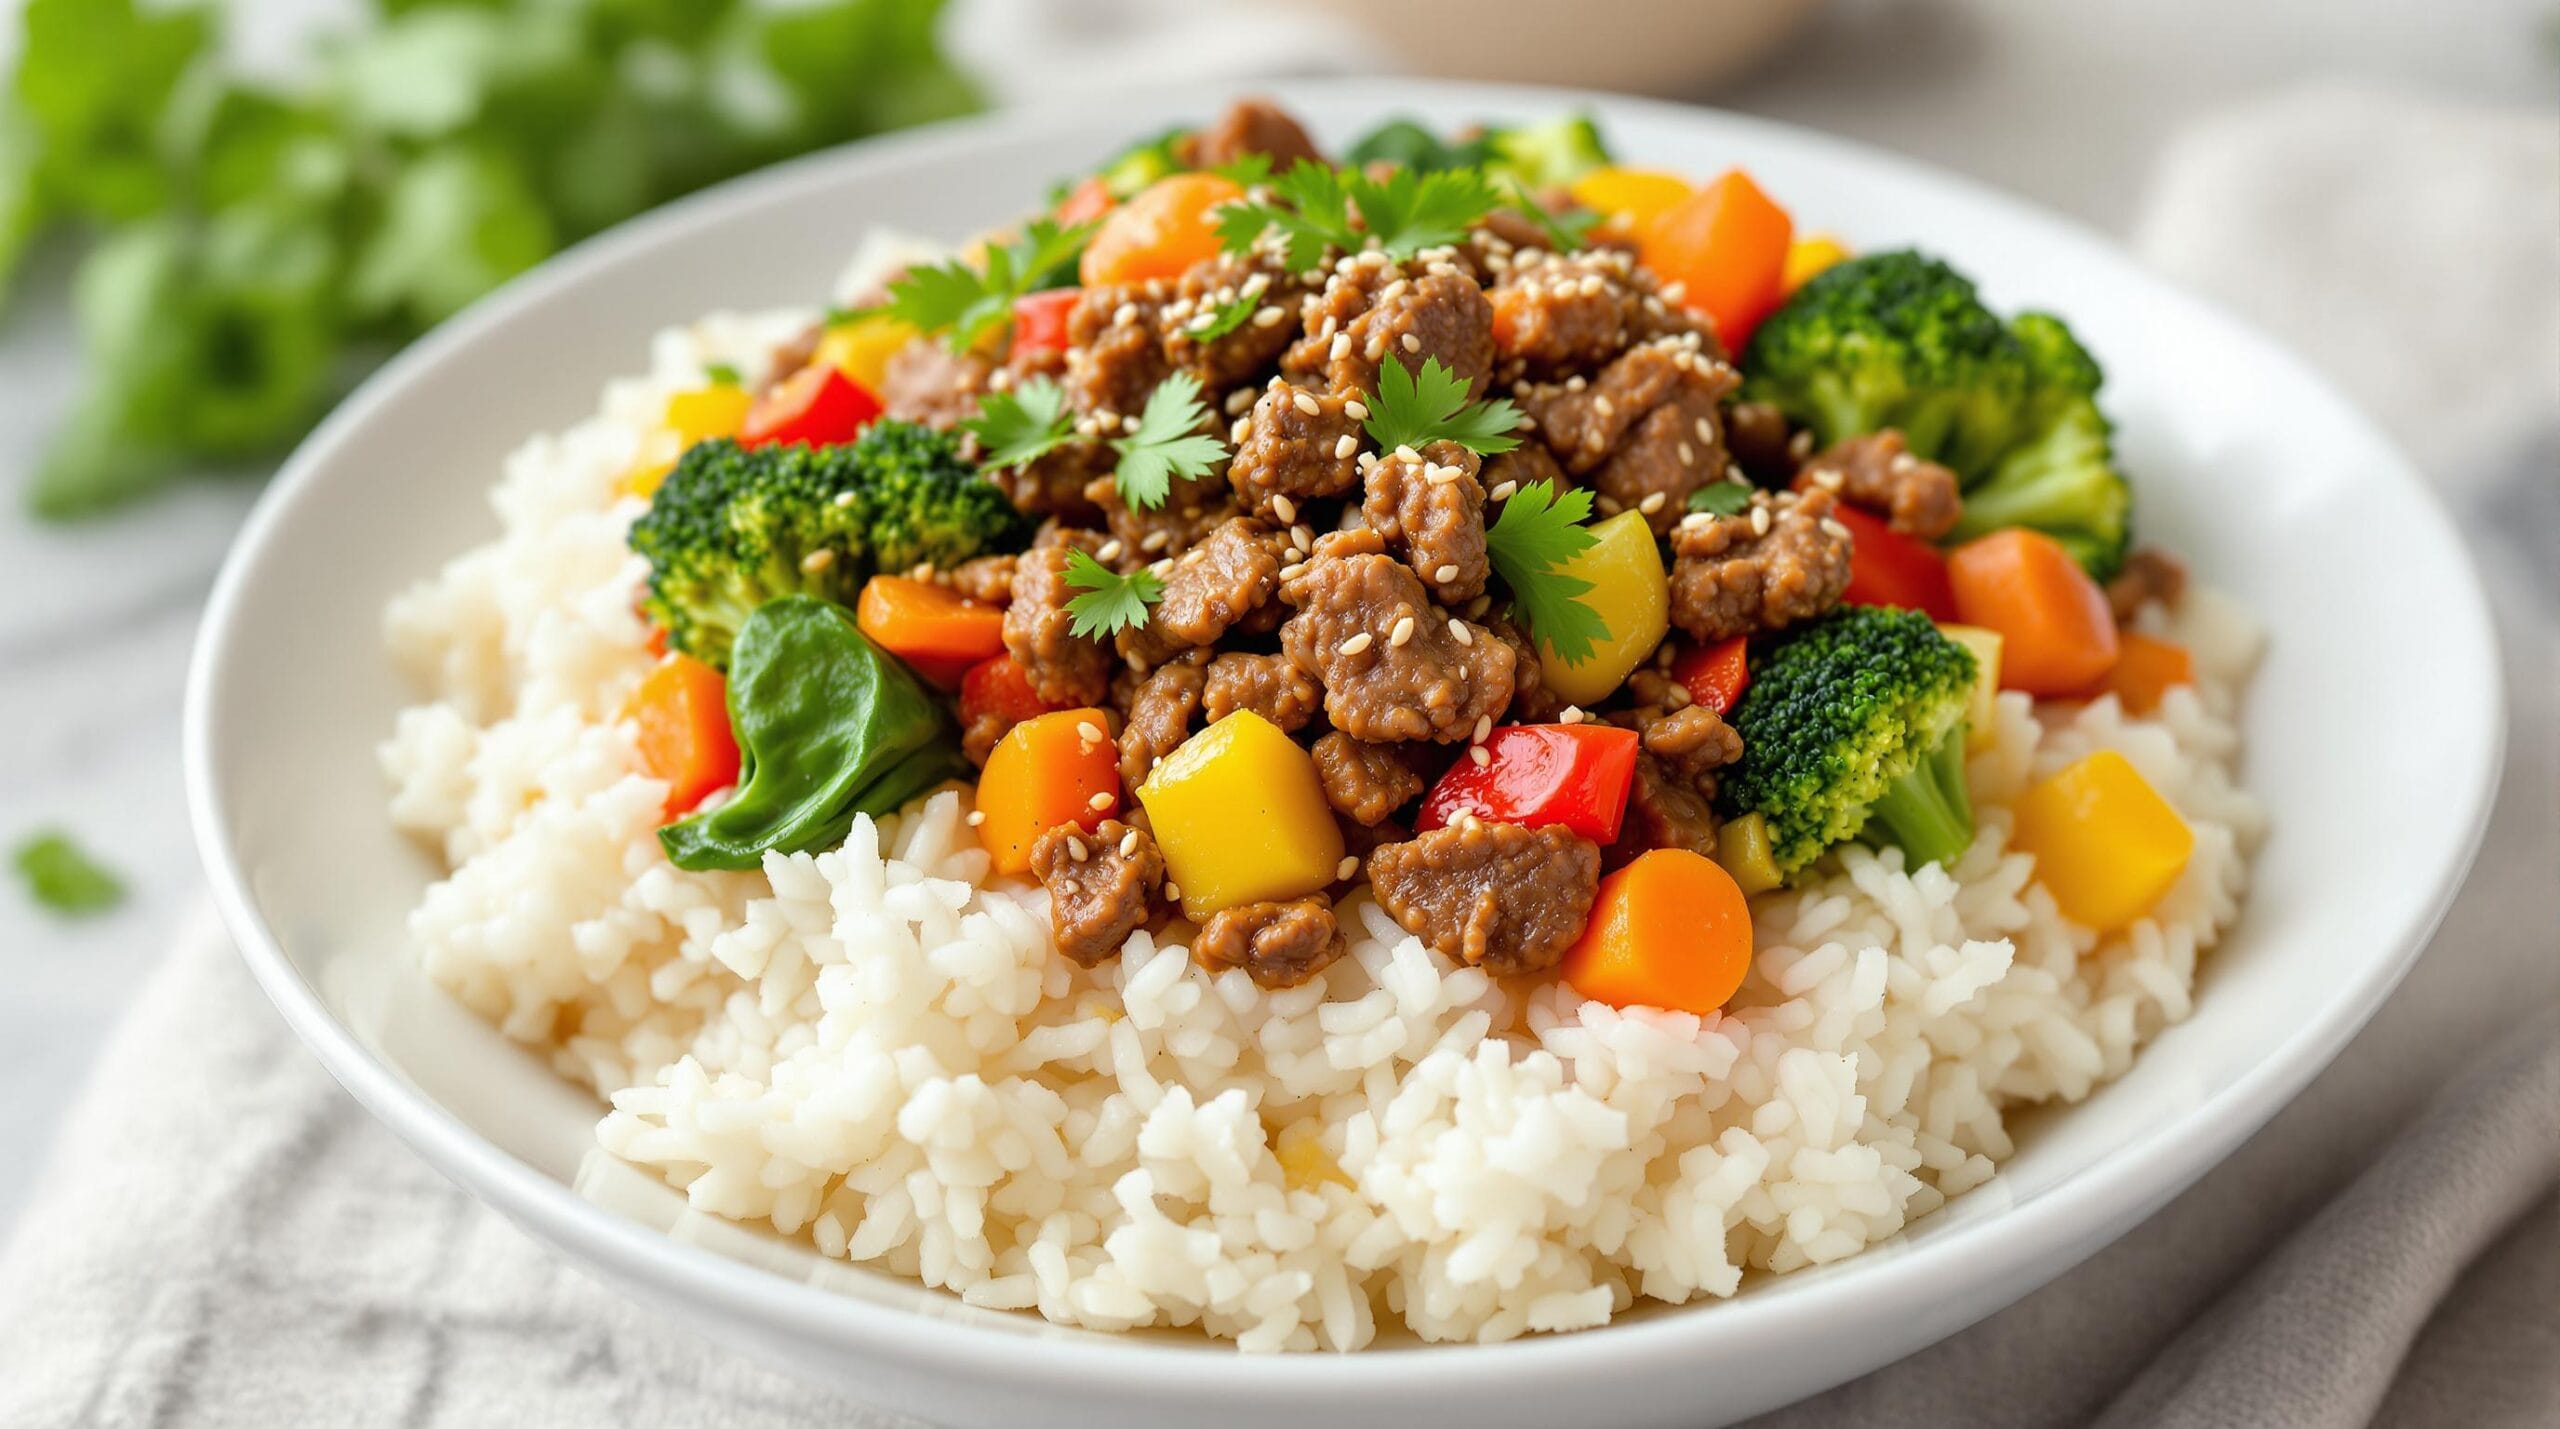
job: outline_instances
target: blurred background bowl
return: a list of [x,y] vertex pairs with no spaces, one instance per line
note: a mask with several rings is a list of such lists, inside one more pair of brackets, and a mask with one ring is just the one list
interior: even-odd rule
[[1391,53],[1393,62],[1416,73],[1660,95],[1691,95],[1748,71],[1790,38],[1821,8],[1824,0],[1385,0],[1284,0],[1293,7],[1318,9],[1375,36]]

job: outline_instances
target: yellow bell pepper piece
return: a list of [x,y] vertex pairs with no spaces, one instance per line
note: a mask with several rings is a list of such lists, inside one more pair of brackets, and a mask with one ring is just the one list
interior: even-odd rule
[[1192,737],[1159,763],[1138,792],[1186,915],[1197,922],[1222,909],[1244,903],[1291,899],[1320,891],[1334,880],[1345,848],[1310,755],[1273,724],[1250,711],[1236,711]]
[[2002,645],[2002,637],[1996,632],[1983,627],[1941,621],[1937,626],[1940,633],[1968,650],[1976,659],[1977,677],[1969,697],[1966,745],[1968,752],[1977,751],[1990,743],[1993,737],[1994,705],[1999,688]]
[[1592,589],[1580,597],[1604,622],[1607,632],[1585,658],[1568,664],[1541,641],[1538,648],[1545,685],[1570,704],[1591,705],[1611,694],[1660,643],[1668,628],[1667,577],[1652,531],[1642,513],[1629,510],[1590,526],[1595,543],[1561,566],[1561,574],[1591,583]]
[[825,330],[814,355],[814,360],[834,366],[863,387],[877,394],[884,383],[886,367],[892,355],[921,333],[904,320],[873,313]]
[[1849,258],[1850,250],[1838,239],[1825,233],[1793,241],[1787,252],[1782,272],[1782,290],[1789,294],[1823,271]]
[[1779,887],[1785,880],[1776,862],[1764,815],[1757,811],[1723,822],[1718,830],[1715,860],[1733,879],[1744,894],[1749,895]]
[[649,432],[643,439],[639,451],[621,481],[622,488],[627,494],[646,499],[650,498],[679,460],[687,444],[678,433],[665,427]]
[[1679,175],[1657,170],[1605,166],[1587,172],[1569,185],[1569,194],[1578,205],[1601,213],[1612,228],[1631,230],[1692,195],[1695,187]]
[[2122,754],[2107,749],[2084,757],[2030,788],[2015,806],[2014,845],[2035,856],[2038,877],[2067,918],[2104,933],[2118,930],[2146,913],[2176,882],[2193,852],[2194,834],[2173,807],[2157,793]]
[[683,448],[711,438],[735,436],[741,429],[754,397],[737,383],[715,383],[707,386],[676,392],[667,400],[663,420]]

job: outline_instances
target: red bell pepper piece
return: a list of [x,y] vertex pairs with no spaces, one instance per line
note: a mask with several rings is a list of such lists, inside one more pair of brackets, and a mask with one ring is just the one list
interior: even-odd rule
[[1851,576],[1844,598],[1848,603],[1916,609],[1939,621],[1957,621],[1956,601],[1944,556],[1931,545],[1891,529],[1884,519],[1843,502],[1832,513],[1852,532]]
[[1101,218],[1118,203],[1107,182],[1099,175],[1092,175],[1081,181],[1056,206],[1053,216],[1060,225],[1069,226]]
[[1489,757],[1481,766],[1470,755],[1455,762],[1425,798],[1417,824],[1421,831],[1443,827],[1463,811],[1485,820],[1537,826],[1559,825],[1605,846],[1617,838],[1633,779],[1638,743],[1635,731],[1605,724],[1501,726],[1482,743]]
[[819,446],[851,442],[883,411],[877,397],[832,364],[814,364],[794,373],[756,400],[743,421],[738,440],[742,447],[752,448],[772,444]]
[[1015,355],[1063,352],[1069,344],[1068,317],[1082,296],[1082,289],[1070,287],[1033,293],[1016,300],[1014,305],[1013,350]]
[[1044,703],[1036,694],[1026,673],[1010,654],[1000,654],[972,665],[960,679],[958,713],[963,726],[975,723],[983,715],[999,716],[1007,727],[1060,708]]
[[1672,676],[1687,689],[1693,702],[1713,710],[1718,716],[1729,714],[1749,684],[1746,636],[1736,636],[1714,644],[1692,646],[1682,652],[1673,665]]

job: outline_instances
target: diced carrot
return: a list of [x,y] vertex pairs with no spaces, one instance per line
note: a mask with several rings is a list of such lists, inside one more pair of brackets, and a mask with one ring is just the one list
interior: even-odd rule
[[1057,205],[1053,212],[1054,220],[1063,225],[1072,225],[1104,217],[1114,206],[1116,201],[1106,180],[1101,175],[1091,175],[1075,186]]
[[1948,553],[1948,568],[1959,621],[1994,631],[2002,638],[2001,685],[2039,696],[2083,695],[2105,677],[2120,658],[2118,635],[2104,593],[2062,546],[2044,534],[2023,528],[2007,528],[1970,541]]
[[725,702],[725,679],[715,668],[680,652],[666,657],[638,684],[623,706],[620,717],[633,725],[640,761],[650,776],[667,782],[666,815],[672,818],[694,808],[706,795],[735,783],[742,765]]
[[1583,996],[1621,1007],[1648,1006],[1703,1015],[1720,1009],[1740,988],[1750,966],[1753,943],[1748,901],[1733,877],[1711,859],[1683,848],[1651,849],[1601,881],[1583,934],[1563,960],[1562,978]]
[[1782,300],[1785,266],[1792,239],[1791,217],[1738,168],[1656,214],[1638,230],[1639,255],[1662,281],[1683,284],[1685,306],[1710,318],[1727,349],[1739,350],[1753,330]]
[[1029,872],[1031,847],[1042,833],[1070,822],[1091,830],[1121,810],[1117,746],[1109,734],[1111,715],[1102,709],[1082,708],[1041,715],[1017,724],[998,742],[981,774],[976,793],[979,835],[998,873],[1016,874]]
[[1023,668],[1008,654],[1001,654],[971,667],[963,676],[959,690],[958,715],[963,726],[975,726],[983,716],[996,716],[1006,728],[1051,711],[1054,707],[1040,700]]
[[2119,636],[2119,658],[2100,687],[2091,694],[2114,693],[2127,714],[2147,715],[2155,711],[2169,688],[2195,683],[2191,653],[2182,645],[2138,633],[2122,632]]
[[1244,191],[1232,181],[1211,173],[1181,173],[1162,178],[1110,212],[1087,245],[1079,266],[1083,285],[1094,286],[1176,278],[1196,263],[1215,256],[1221,248],[1212,209],[1242,197]]
[[1004,651],[1002,609],[994,605],[973,600],[934,582],[895,575],[877,575],[865,583],[856,605],[857,627],[876,644],[894,654],[941,687],[953,688],[971,667]]

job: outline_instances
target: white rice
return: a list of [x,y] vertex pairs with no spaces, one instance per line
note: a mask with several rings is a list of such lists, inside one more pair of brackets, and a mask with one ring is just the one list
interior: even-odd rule
[[[410,918],[418,955],[436,983],[611,1101],[597,1131],[605,1149],[683,1189],[694,1208],[804,1237],[821,1252],[947,1288],[971,1302],[1099,1329],[1193,1325],[1252,1350],[1356,1349],[1399,1324],[1426,1340],[1485,1340],[1598,1325],[1636,1301],[1732,1295],[1748,1270],[1783,1271],[1851,1256],[1990,1177],[2011,1148],[2007,1108],[2083,1098],[2189,1007],[2197,958],[2235,917],[2262,814],[2234,782],[2233,704],[2259,644],[2250,622],[2206,591],[2191,597],[2173,632],[2195,651],[2201,680],[2146,719],[2001,695],[1992,741],[1970,763],[1981,838],[1954,870],[1907,873],[1898,853],[1846,849],[1828,872],[1756,903],[1756,966],[1732,1010],[1711,1019],[1583,1002],[1552,979],[1507,986],[1429,954],[1362,894],[1340,907],[1351,954],[1308,986],[1274,994],[1138,933],[1115,962],[1084,972],[1053,952],[1038,887],[989,877],[957,792],[854,830],[841,850],[769,858],[761,874],[684,874],[664,862],[655,835],[663,788],[641,774],[612,712],[649,665],[618,482],[666,395],[721,359],[754,373],[802,317],[716,318],[659,339],[651,377],[609,387],[602,415],[517,452],[492,496],[504,533],[394,602],[388,641],[431,698],[404,712],[383,751],[397,824],[435,843],[450,867]],[[2034,778],[2100,747],[2122,750],[2195,829],[2192,863],[2153,915],[2105,941],[2061,919],[2025,855],[2007,851],[2011,800]]]

